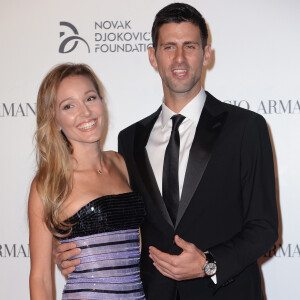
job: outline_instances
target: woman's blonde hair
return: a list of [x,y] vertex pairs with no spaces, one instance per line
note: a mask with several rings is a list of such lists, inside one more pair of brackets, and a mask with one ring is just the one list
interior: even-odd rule
[[72,147],[62,131],[59,130],[56,122],[55,113],[56,97],[58,88],[63,79],[67,77],[80,75],[85,76],[91,80],[99,96],[101,97],[100,91],[102,86],[96,75],[89,66],[82,64],[76,64],[69,63],[59,65],[52,69],[46,76],[42,82],[38,93],[37,102],[37,128],[36,132],[37,152],[37,160],[38,168],[36,176],[37,190],[42,201],[44,210],[44,221],[51,232],[56,236],[60,236],[56,229],[70,229],[70,225],[61,222],[59,218],[62,205],[72,191],[72,182],[73,172],[71,155],[73,151]]

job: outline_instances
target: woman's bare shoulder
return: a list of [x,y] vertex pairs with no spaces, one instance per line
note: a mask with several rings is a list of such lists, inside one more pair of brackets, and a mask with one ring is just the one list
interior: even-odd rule
[[119,163],[117,162],[125,163],[123,156],[117,152],[112,150],[108,150],[110,151],[104,151],[103,154],[105,158],[112,161],[112,162]]
[[128,181],[128,174],[126,164],[124,159],[122,155],[117,152],[113,151],[107,151],[103,152],[105,159],[117,168],[127,179]]
[[32,181],[30,188],[29,199],[32,198],[39,198],[39,196],[37,188],[37,177],[35,177]]

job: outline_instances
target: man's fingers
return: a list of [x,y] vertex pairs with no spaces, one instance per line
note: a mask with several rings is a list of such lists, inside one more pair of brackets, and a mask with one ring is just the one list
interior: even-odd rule
[[[61,262],[58,266],[58,267],[61,271],[63,274],[65,270],[71,268],[75,268],[75,266],[80,264],[81,262],[81,261],[78,257],[77,259],[69,260],[65,260]],[[68,272],[67,274],[69,274]],[[66,275],[65,273],[64,275]]]
[[158,271],[163,275],[170,278],[175,279],[173,276],[173,274],[168,271],[170,270],[164,269],[164,268],[160,266],[155,263],[153,263],[153,264]]
[[[181,261],[180,260],[179,256],[170,255],[159,251],[159,255],[155,255],[154,252],[150,253],[150,257],[153,261],[155,266],[159,272],[168,277],[176,280],[180,279],[181,269],[182,269],[179,263]],[[164,259],[160,259],[159,256],[166,258]]]
[[167,263],[172,264],[173,261],[175,256],[161,251],[156,248],[152,246],[150,246],[149,249],[150,258],[152,255],[152,259],[163,261]]
[[[81,249],[77,248],[71,250],[63,252],[57,255],[55,259],[55,262],[58,266],[60,270],[65,267],[66,268],[72,265],[73,266],[77,265],[78,263],[76,263],[78,260],[76,259],[74,259],[72,260],[73,257],[81,253]],[[80,263],[80,259],[79,258],[79,264]]]
[[158,266],[166,270],[167,270],[172,273],[174,268],[172,265],[167,262],[164,261],[160,259],[153,254],[150,254],[150,258],[152,259],[156,266]]
[[[178,269],[174,268],[171,266],[166,268],[159,264],[155,263],[153,264],[159,272],[165,276],[178,281],[186,279],[184,278],[185,274],[183,273]],[[185,278],[188,279],[190,278]]]
[[192,243],[187,242],[176,235],[174,239],[176,244],[183,249],[182,253],[179,255],[171,255],[167,253],[161,251],[154,247],[153,246],[149,247],[149,255],[152,260],[155,267],[161,274],[168,277],[178,281],[183,280],[191,279],[205,276],[202,268],[205,262],[205,254]]
[[177,234],[174,239],[176,244],[178,245],[176,246],[178,246],[184,250],[192,250],[193,246],[193,244],[188,242],[187,242],[181,238],[180,238]]
[[72,273],[75,269],[75,267],[68,267],[70,268],[62,269],[61,271],[62,275],[66,276]]
[[63,252],[76,248],[76,244],[74,243],[61,243],[57,244],[57,242],[53,249],[53,253],[54,255],[58,255],[62,252]]

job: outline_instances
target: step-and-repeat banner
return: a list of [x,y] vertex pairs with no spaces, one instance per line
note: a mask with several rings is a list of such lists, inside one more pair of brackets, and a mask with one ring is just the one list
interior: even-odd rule
[[[156,110],[162,100],[162,88],[159,76],[148,63],[147,48],[151,43],[151,27],[156,12],[171,1],[156,0],[148,1],[133,0],[89,1],[76,0],[52,1],[28,0],[2,0],[0,6],[0,204],[0,299],[29,299],[29,286],[30,256],[28,242],[27,200],[31,181],[36,170],[34,133],[36,118],[36,97],[41,80],[54,65],[64,62],[81,62],[89,64],[97,73],[105,88],[109,117],[109,129],[104,149],[117,150],[117,135],[120,130]],[[277,184],[278,207],[280,220],[280,238],[273,248],[260,259],[265,293],[268,300],[300,299],[299,277],[300,263],[299,219],[300,167],[300,98],[300,2],[296,0],[254,0],[250,1],[230,0],[195,0],[186,2],[196,7],[207,20],[213,52],[213,60],[204,75],[204,88],[223,101],[252,110],[264,116],[269,126],[274,149]],[[56,269],[56,280],[57,300],[60,296],[65,280]]]

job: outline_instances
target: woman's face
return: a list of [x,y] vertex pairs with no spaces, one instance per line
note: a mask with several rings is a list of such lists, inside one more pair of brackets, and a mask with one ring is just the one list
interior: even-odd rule
[[96,90],[94,85],[88,77],[81,75],[74,76],[70,76],[63,79],[59,85],[57,92],[55,111],[56,120],[58,127],[62,130],[69,141],[74,148],[78,143],[81,144],[94,143],[99,141],[102,135],[104,120],[104,109],[102,101]]

